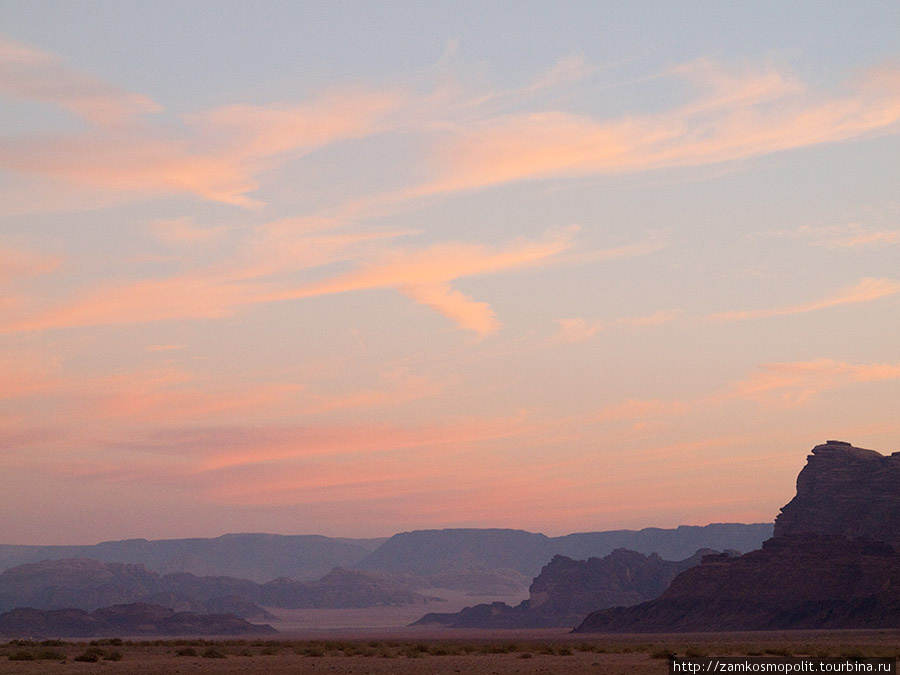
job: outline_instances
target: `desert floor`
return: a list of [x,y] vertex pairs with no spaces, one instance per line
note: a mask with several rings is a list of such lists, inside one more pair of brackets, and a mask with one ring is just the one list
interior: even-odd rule
[[900,657],[900,630],[630,635],[571,635],[567,629],[537,630],[451,630],[434,626],[407,626],[428,611],[455,611],[467,604],[507,598],[487,598],[441,593],[448,601],[417,606],[385,607],[361,610],[288,610],[268,608],[279,620],[269,621],[281,633],[263,639],[212,637],[201,639],[163,637],[130,639],[0,641],[0,674],[194,675],[272,674],[277,675],[491,675],[596,674],[603,675],[668,673],[668,656],[865,656]]
[[227,674],[396,675],[419,674],[475,675],[602,674],[666,674],[669,654],[693,656],[791,655],[830,656],[898,656],[900,652],[900,630],[758,633],[575,636],[561,631],[464,631],[418,630],[350,637],[347,633],[331,638],[290,637],[284,634],[272,639],[189,639],[10,642],[0,643],[0,674],[56,674],[92,673],[132,675]]

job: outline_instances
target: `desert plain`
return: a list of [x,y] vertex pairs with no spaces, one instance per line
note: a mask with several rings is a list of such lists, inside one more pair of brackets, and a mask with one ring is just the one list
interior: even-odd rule
[[0,675],[68,675],[72,674],[135,675],[420,675],[588,675],[661,675],[668,672],[668,656],[736,656],[897,657],[900,653],[900,629],[862,630],[573,635],[566,629],[478,630],[404,625],[421,615],[421,607],[383,607],[364,610],[279,610],[279,621],[271,622],[281,633],[267,638],[216,637],[194,638],[114,638],[87,640],[13,640],[0,643]]

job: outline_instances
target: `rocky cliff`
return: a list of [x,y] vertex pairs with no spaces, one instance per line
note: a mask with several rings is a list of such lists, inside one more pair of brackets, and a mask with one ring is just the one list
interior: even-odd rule
[[619,549],[604,557],[575,560],[557,554],[533,581],[529,589],[530,598],[514,607],[498,602],[468,607],[457,613],[429,613],[416,624],[438,624],[456,628],[513,628],[574,626],[589,612],[596,609],[620,605],[632,605],[659,596],[679,572],[700,563],[702,556],[713,552],[708,550],[700,551],[690,558],[676,562],[664,560],[654,553],[648,556],[624,549]]
[[888,457],[841,442],[831,441],[815,447],[797,481],[797,495],[783,510],[776,523],[775,535],[758,550],[733,559],[708,555],[700,565],[681,573],[658,599],[630,607],[611,608],[589,614],[575,632],[643,632],[900,627],[900,555],[895,548],[900,517],[900,485],[896,472],[900,459],[895,455]]
[[797,492],[795,497],[783,507],[775,522],[774,537],[802,533],[840,535],[850,538],[860,537],[887,542],[900,546],[900,452],[886,457],[875,451],[857,448],[840,441],[830,441],[814,448],[797,479]]

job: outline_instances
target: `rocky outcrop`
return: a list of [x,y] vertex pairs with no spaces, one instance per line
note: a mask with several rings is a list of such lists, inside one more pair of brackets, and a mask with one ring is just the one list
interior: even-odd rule
[[894,548],[900,511],[900,483],[896,478],[897,455],[888,457],[841,442],[832,441],[816,447],[797,481],[797,495],[783,510],[776,523],[775,535],[758,550],[733,559],[707,555],[700,565],[681,573],[658,599],[634,606],[612,608],[590,613],[575,632],[651,632],[900,627],[900,553]]
[[837,535],[787,535],[766,541],[762,549],[737,558],[706,557],[702,564],[679,575],[658,599],[632,607],[617,607],[589,614],[574,632],[666,632],[899,627],[900,623],[900,556],[890,545],[860,539],[850,540]]
[[900,452],[886,457],[875,451],[857,448],[840,441],[829,441],[814,448],[797,479],[797,492],[795,497],[783,507],[775,522],[774,537],[803,533],[838,535],[850,538],[862,537],[873,540],[888,542],[900,548]]
[[514,607],[498,602],[468,607],[457,613],[429,613],[415,624],[437,624],[457,628],[513,628],[574,626],[589,612],[596,609],[620,605],[633,605],[658,596],[680,572],[699,563],[708,550],[700,551],[690,558],[675,562],[664,560],[655,554],[648,556],[624,549],[619,549],[605,557],[576,560],[560,555],[555,556],[531,583],[529,599]]
[[62,637],[76,638],[122,636],[155,635],[177,636],[188,635],[261,635],[277,633],[269,624],[252,624],[231,614],[199,614],[191,612],[178,612],[162,606],[140,603],[134,603],[101,608],[89,613],[79,609],[41,610],[30,608],[18,608],[0,615],[0,635],[7,637],[47,638]]

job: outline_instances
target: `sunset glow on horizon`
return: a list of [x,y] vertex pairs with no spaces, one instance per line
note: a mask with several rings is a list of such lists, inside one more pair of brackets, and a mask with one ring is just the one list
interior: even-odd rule
[[887,454],[900,449],[900,11],[898,3],[520,2],[60,2],[0,2],[0,492],[0,544],[71,544],[130,538],[210,537],[238,531],[376,538],[423,527],[510,527],[554,535],[585,531],[774,520],[812,446],[835,438]]

